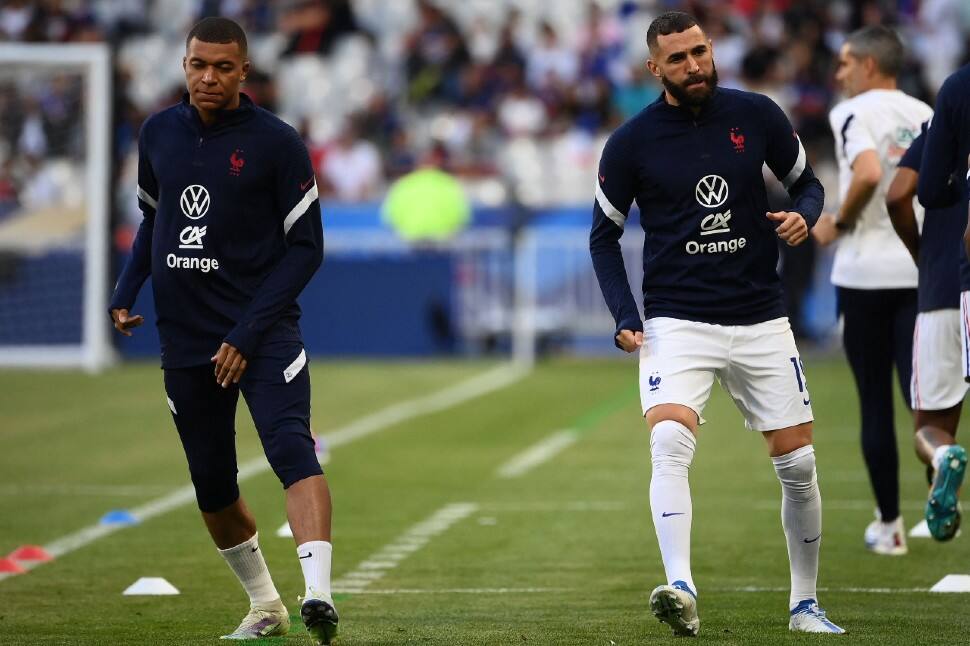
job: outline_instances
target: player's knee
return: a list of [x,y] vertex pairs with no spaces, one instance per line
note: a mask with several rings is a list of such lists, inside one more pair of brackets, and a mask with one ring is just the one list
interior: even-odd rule
[[696,444],[694,436],[686,426],[678,422],[670,420],[665,420],[657,423],[653,426],[651,433],[651,452],[653,468],[656,475],[665,472],[684,474],[689,467],[692,461]]
[[267,459],[285,489],[304,478],[323,474],[314,450],[314,443],[308,428],[304,424],[292,422],[279,425],[263,436],[263,444]]
[[786,454],[772,458],[777,475],[782,487],[785,497],[793,500],[804,501],[817,496],[816,462],[813,445],[806,445]]
[[210,513],[218,512],[232,504],[239,498],[239,491],[235,469],[230,470],[220,469],[208,469],[204,468],[190,469],[193,484],[199,509],[203,512]]
[[699,420],[696,412],[687,406],[679,404],[659,404],[648,409],[644,416],[646,421],[651,428],[664,421],[673,421],[681,424],[692,431],[696,428]]

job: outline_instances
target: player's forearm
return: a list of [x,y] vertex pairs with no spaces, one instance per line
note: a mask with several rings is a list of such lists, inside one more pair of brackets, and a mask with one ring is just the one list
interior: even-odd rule
[[845,228],[852,228],[860,216],[865,206],[872,198],[880,181],[854,174],[845,198],[836,218]]
[[912,195],[909,200],[900,200],[886,203],[891,222],[895,231],[913,258],[914,262],[918,264],[919,246],[919,232],[914,210],[912,206]]
[[792,210],[801,214],[809,227],[813,226],[820,216],[824,205],[824,189],[821,183],[814,175],[809,167],[803,174],[787,191],[793,202]]
[[592,262],[604,299],[616,323],[616,330],[626,329],[634,331],[642,331],[642,323],[637,305],[629,286],[627,275],[618,241],[599,240],[595,242],[591,239],[590,250]]
[[154,214],[144,216],[133,242],[131,253],[123,268],[109,303],[109,311],[113,309],[130,309],[134,302],[140,289],[151,273],[151,251],[153,234]]
[[283,312],[292,304],[303,290],[321,264],[323,256],[322,240],[320,244],[292,244],[278,265],[263,282],[243,317],[226,337],[225,341],[236,348],[246,357],[251,357],[265,331],[278,321]]

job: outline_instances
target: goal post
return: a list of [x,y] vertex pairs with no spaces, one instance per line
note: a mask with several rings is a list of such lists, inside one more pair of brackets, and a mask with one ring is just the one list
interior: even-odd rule
[[[15,180],[19,194],[0,214],[0,367],[77,367],[94,372],[108,365],[115,355],[109,343],[110,327],[106,312],[110,276],[108,255],[110,191],[111,54],[107,44],[4,44],[0,44],[0,86],[9,133],[0,143],[0,164]],[[53,130],[45,109],[56,99],[59,120]]]

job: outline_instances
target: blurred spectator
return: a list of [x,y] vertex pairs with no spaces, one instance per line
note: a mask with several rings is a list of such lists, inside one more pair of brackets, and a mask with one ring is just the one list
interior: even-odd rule
[[360,129],[355,118],[348,118],[336,139],[322,150],[322,155],[316,160],[318,177],[322,179],[320,187],[321,196],[332,197],[341,201],[367,201],[376,199],[383,184],[383,173],[380,155],[376,145],[360,137]]
[[282,10],[278,25],[280,30],[289,37],[289,42],[283,52],[284,56],[296,54],[309,54],[313,53],[327,55],[331,53],[338,39],[342,36],[359,30],[352,8],[348,0],[288,0],[281,2]]
[[437,100],[454,99],[458,94],[458,82],[461,68],[470,62],[470,57],[462,34],[457,25],[444,11],[428,0],[416,0],[419,17],[419,26],[407,36],[405,44],[406,54],[405,68],[409,86],[409,97],[418,104]]
[[523,77],[520,72],[514,80],[512,86],[499,103],[497,111],[498,122],[505,133],[512,137],[525,136],[537,136],[543,133],[548,123],[548,119],[544,105],[528,88]]
[[579,71],[579,57],[576,51],[560,43],[558,35],[550,23],[545,21],[540,24],[539,30],[540,34],[538,42],[528,53],[527,68],[527,79],[530,87],[539,90],[571,84],[576,81]]
[[612,102],[618,113],[619,118],[624,121],[634,116],[659,97],[662,87],[649,71],[645,64],[632,66],[629,81],[618,86],[613,90]]

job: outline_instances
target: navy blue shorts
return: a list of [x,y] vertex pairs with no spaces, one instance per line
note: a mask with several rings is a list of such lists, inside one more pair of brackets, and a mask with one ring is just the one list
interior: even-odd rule
[[224,389],[216,382],[213,365],[164,370],[164,382],[169,404],[188,462],[200,509],[206,512],[218,511],[234,503],[239,498],[234,423],[238,397],[241,390],[249,409],[269,463],[285,488],[302,479],[323,473],[316,456],[310,429],[310,386],[308,361],[301,344],[289,342],[265,344],[250,361],[239,384]]

